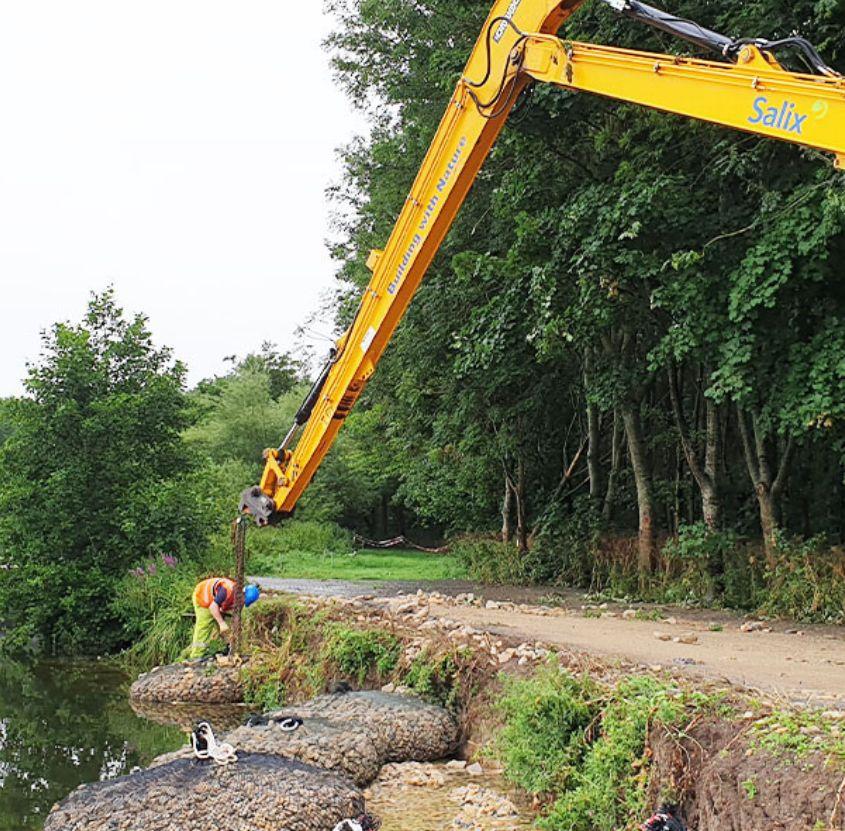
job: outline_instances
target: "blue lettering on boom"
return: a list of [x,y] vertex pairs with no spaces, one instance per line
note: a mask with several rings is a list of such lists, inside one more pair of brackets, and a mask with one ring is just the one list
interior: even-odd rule
[[761,125],[784,132],[803,135],[803,128],[808,116],[797,112],[795,103],[784,100],[780,106],[772,105],[766,96],[760,96],[752,103],[753,115],[747,119],[751,125]]

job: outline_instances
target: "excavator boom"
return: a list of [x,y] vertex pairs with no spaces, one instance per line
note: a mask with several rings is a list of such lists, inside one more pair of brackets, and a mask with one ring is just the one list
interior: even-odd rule
[[[341,337],[281,446],[265,451],[265,468],[260,484],[243,493],[240,508],[262,526],[291,514],[349,413],[363,391],[518,98],[528,84],[539,81],[630,102],[833,153],[837,166],[845,165],[845,79],[826,66],[812,46],[802,39],[737,41],[634,0],[604,0],[618,12],[721,54],[721,61],[706,61],[561,40],[555,34],[585,0],[496,0],[383,251],[373,251],[367,263],[373,273],[351,326]],[[798,49],[811,71],[805,75],[784,70],[774,55],[779,48]],[[289,449],[298,430],[302,430],[293,450]]]

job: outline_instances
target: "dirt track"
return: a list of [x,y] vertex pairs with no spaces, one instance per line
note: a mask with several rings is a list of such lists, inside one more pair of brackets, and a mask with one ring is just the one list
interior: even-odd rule
[[[588,617],[580,610],[585,600],[574,592],[558,597],[563,608],[545,617],[528,611],[432,604],[430,613],[493,633],[547,643],[604,657],[615,657],[644,665],[680,669],[686,673],[783,696],[792,701],[825,708],[845,708],[845,630],[841,627],[803,627],[785,623],[767,624],[773,631],[740,632],[741,617],[721,612],[660,608],[677,622],[626,620],[617,617]],[[266,588],[306,594],[355,594],[374,593],[385,596],[416,590],[417,585],[344,583],[323,584],[316,581],[258,578]],[[479,596],[522,603],[540,603],[541,593],[530,590],[497,588],[489,590],[458,583],[418,587],[450,594],[474,589]],[[675,637],[693,631],[699,640],[694,645],[659,640],[654,633]],[[625,606],[612,606],[593,614],[620,615]],[[648,612],[653,608],[639,604],[638,610]],[[722,631],[709,631],[715,623]]]

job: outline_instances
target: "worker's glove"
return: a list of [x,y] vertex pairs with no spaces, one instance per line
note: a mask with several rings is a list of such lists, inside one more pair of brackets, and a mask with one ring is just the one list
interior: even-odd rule
[[230,627],[224,620],[224,622],[220,624],[220,634],[224,636],[226,636],[226,634],[230,632]]

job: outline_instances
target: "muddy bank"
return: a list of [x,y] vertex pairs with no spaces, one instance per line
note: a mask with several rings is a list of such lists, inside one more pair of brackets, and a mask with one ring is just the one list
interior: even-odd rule
[[845,828],[845,816],[841,802],[845,783],[842,761],[820,752],[798,755],[788,753],[776,754],[761,749],[748,722],[729,722],[709,720],[691,727],[683,736],[659,728],[652,732],[651,745],[654,754],[650,787],[652,801],[656,803],[666,794],[678,800],[691,826],[699,831],[828,831]]

